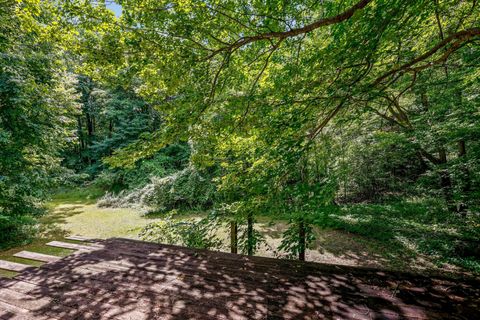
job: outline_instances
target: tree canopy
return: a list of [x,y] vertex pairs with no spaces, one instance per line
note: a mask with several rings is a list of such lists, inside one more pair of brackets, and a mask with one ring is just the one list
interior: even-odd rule
[[[13,1],[2,14],[2,95],[0,142],[9,146],[2,149],[1,171],[25,170],[34,163],[37,170],[47,156],[58,156],[57,150],[63,150],[64,167],[93,174],[121,174],[123,189],[147,183],[147,179],[131,179],[131,170],[141,170],[147,177],[180,171],[176,179],[162,180],[160,190],[170,190],[170,184],[178,183],[192,191],[204,178],[215,191],[202,193],[203,201],[185,201],[208,206],[233,224],[246,222],[247,252],[252,253],[256,244],[252,225],[257,211],[287,212],[292,226],[281,247],[301,255],[308,241],[312,214],[332,206],[350,203],[375,202],[416,197],[441,199],[446,210],[461,215],[478,210],[480,159],[480,104],[478,92],[480,85],[480,10],[477,1],[445,0],[348,0],[344,1],[244,0],[117,0],[123,12],[118,18],[108,8],[108,1],[69,0],[64,2]],[[48,140],[53,136],[71,136],[71,119],[76,123],[75,146],[62,147],[69,139]],[[1,195],[0,208],[8,212],[4,203],[8,197]],[[21,132],[7,128],[17,121]],[[13,172],[0,182],[15,179]],[[21,38],[15,31],[21,27]]]

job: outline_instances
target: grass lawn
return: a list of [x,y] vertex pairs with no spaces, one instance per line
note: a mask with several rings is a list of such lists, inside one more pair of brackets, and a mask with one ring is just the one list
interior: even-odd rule
[[384,250],[383,256],[387,259],[389,266],[395,269],[411,268],[416,269],[432,269],[447,270],[452,272],[466,270],[480,275],[480,259],[478,255],[480,242],[480,216],[474,212],[464,216],[445,211],[435,203],[418,203],[413,201],[383,205],[356,205],[333,209],[317,215],[314,220],[317,225],[325,229],[343,230],[372,241],[376,241]]
[[[428,273],[480,273],[480,263],[478,259],[454,256],[454,245],[460,241],[469,241],[479,238],[478,218],[472,217],[461,219],[418,204],[405,204],[388,206],[360,205],[340,208],[331,208],[325,212],[316,214],[313,218],[315,225],[314,231],[316,239],[306,254],[307,260],[328,263],[382,268],[394,270]],[[30,264],[38,264],[30,260],[11,257],[14,253],[25,250],[61,256],[69,254],[70,250],[49,247],[44,244],[52,240],[59,240],[68,235],[79,235],[94,238],[124,237],[137,239],[141,229],[149,223],[162,220],[163,214],[145,215],[138,210],[127,208],[100,208],[95,203],[101,191],[87,188],[83,190],[58,194],[48,205],[49,213],[40,219],[41,238],[28,245],[0,252],[0,259]],[[286,256],[274,250],[281,243],[282,233],[287,227],[285,220],[260,215],[256,227],[264,236],[266,241],[257,254],[264,256]],[[228,251],[228,230],[218,230],[217,236],[225,240],[224,250]],[[179,219],[203,216],[203,213],[189,213],[179,214]],[[0,275],[11,276],[15,273],[0,271]]]
[[[0,260],[5,260],[25,264],[29,265],[38,266],[43,263],[35,260],[19,258],[12,256],[16,253],[24,250],[29,251],[58,256],[65,256],[74,251],[62,248],[52,247],[45,245],[48,242],[56,238],[40,238],[33,241],[33,242],[27,245],[12,248],[4,251],[0,251]],[[18,273],[6,270],[0,269],[0,276],[7,277],[12,277]],[[62,239],[62,237],[58,237],[58,239]]]
[[145,217],[139,212],[133,209],[115,208],[100,208],[93,204],[76,204],[64,203],[55,207],[51,213],[44,217],[43,222],[54,226],[60,228],[69,234],[81,235],[86,237],[99,238],[121,237],[136,238],[140,230],[154,219],[149,219]]

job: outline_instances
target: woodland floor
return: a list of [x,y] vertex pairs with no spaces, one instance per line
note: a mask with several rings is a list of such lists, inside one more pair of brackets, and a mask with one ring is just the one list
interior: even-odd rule
[[[103,239],[118,237],[134,239],[139,239],[138,234],[145,225],[162,219],[161,215],[145,215],[134,209],[116,208],[101,208],[96,205],[94,200],[87,197],[74,198],[70,197],[60,197],[49,203],[50,213],[41,218],[41,231],[42,237],[25,246],[13,248],[6,251],[0,251],[0,259],[28,263],[33,262],[11,257],[15,253],[22,250],[29,250],[48,254],[63,255],[69,254],[69,250],[47,247],[43,245],[49,241],[59,239],[69,235],[79,235],[92,238]],[[306,254],[306,260],[311,261],[340,265],[378,268],[387,270],[402,271],[426,274],[448,274],[452,276],[479,275],[475,271],[469,270],[450,263],[441,262],[433,255],[426,255],[412,249],[408,250],[394,242],[381,240],[335,228],[323,228],[315,227],[316,240]],[[277,248],[281,241],[281,236],[287,225],[285,221],[279,220],[273,221],[271,217],[259,217],[256,227],[265,236],[266,244],[262,246],[257,255],[268,257],[286,257],[271,248]],[[218,236],[225,239],[226,245],[228,237],[226,230],[220,230]],[[190,213],[181,217],[190,217],[201,216],[202,213]],[[15,274],[0,270],[0,275],[11,276]],[[228,247],[224,247],[223,251],[228,251]]]

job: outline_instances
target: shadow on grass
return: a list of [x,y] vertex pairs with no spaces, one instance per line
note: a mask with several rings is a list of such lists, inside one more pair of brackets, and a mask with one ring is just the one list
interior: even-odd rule
[[170,215],[168,214],[173,214],[174,219],[193,219],[206,217],[209,213],[205,211],[193,210],[174,210],[174,212],[170,211],[164,211],[150,210],[152,211],[147,211],[141,216],[147,219],[151,219],[154,220],[159,219],[166,218]]
[[459,243],[471,243],[475,245],[480,237],[480,230],[474,226],[479,224],[479,217],[474,215],[463,217],[447,212],[436,206],[414,203],[403,203],[390,205],[358,205],[334,209],[318,214],[315,218],[315,224],[322,228],[342,230],[358,235],[370,243],[372,239],[386,251],[382,254],[392,269],[416,268],[424,268],[441,267],[444,263],[457,266],[478,274],[480,270],[480,257],[462,255],[457,249]]
[[[57,233],[56,237],[44,238],[35,239],[32,243],[21,246],[19,246],[6,250],[0,252],[0,260],[4,260],[35,266],[39,266],[43,264],[39,261],[14,257],[14,253],[15,254],[21,251],[27,251],[63,257],[71,254],[73,250],[55,247],[47,246],[46,243],[50,241],[57,240],[62,240],[64,235],[63,233]],[[15,276],[19,273],[0,269],[0,277],[10,278]]]
[[[358,205],[346,207],[334,207],[313,216],[316,239],[307,252],[307,260],[325,263],[352,265],[429,274],[447,273],[452,276],[480,273],[480,261],[477,257],[460,256],[456,249],[458,243],[477,241],[480,232],[474,230],[475,222],[469,223],[468,219],[474,219],[475,217],[461,218],[434,205],[411,203],[402,203],[389,205]],[[288,222],[276,216],[258,216],[255,228],[267,238],[267,245],[263,246],[257,254],[265,256],[273,256],[286,257],[287,253],[275,251],[281,243],[284,231],[288,228]],[[180,211],[175,217],[179,219],[196,218],[203,217],[205,213]],[[166,213],[150,213],[144,217],[154,219],[165,218]],[[225,244],[229,241],[227,228],[219,232]],[[223,250],[230,250],[227,246]]]
[[[325,263],[369,267],[386,268],[390,267],[389,260],[390,259],[381,254],[384,250],[384,246],[376,240],[370,239],[341,230],[337,230],[314,227],[315,240],[311,244],[307,250],[307,260]],[[277,247],[281,243],[283,236],[283,232],[289,227],[285,221],[279,222],[276,221],[268,223],[259,223],[257,227],[260,232],[265,236],[270,244]],[[282,252],[275,252],[279,257],[286,258],[289,254]],[[403,270],[406,268],[399,268]]]
[[[84,203],[89,201],[83,201],[78,195],[69,196],[65,193],[63,197],[56,198],[56,202],[49,203],[46,207],[47,213],[39,218],[38,222],[38,234],[28,243],[21,245],[18,244],[8,249],[0,250],[0,260],[5,260],[25,264],[36,266],[42,265],[38,261],[14,257],[13,255],[21,251],[28,251],[46,254],[50,255],[63,256],[70,254],[72,250],[65,249],[47,246],[46,243],[55,240],[61,240],[70,234],[60,226],[65,223],[67,218],[78,214],[82,213],[83,205],[73,205],[57,207],[59,204],[63,204],[62,199],[67,199],[72,200],[76,198],[78,202]],[[4,270],[0,270],[0,276],[7,277],[14,277],[17,273]]]
[[67,205],[65,206],[57,207],[50,212],[41,219],[41,223],[47,225],[57,224],[61,224],[65,223],[67,218],[74,216],[83,212],[82,208],[85,206],[81,205]]
[[86,186],[84,187],[80,187],[73,189],[64,189],[58,190],[56,194],[52,198],[49,204],[49,207],[52,208],[62,204],[82,204],[84,205],[95,204],[99,198],[105,194],[105,191],[100,188],[93,186]]

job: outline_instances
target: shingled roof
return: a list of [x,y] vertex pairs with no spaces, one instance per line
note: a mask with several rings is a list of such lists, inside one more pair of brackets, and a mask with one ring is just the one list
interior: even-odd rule
[[[73,247],[79,251],[59,260],[43,258],[50,261],[38,268],[27,268],[14,278],[0,280],[0,319],[16,320],[45,319],[246,319],[478,319],[480,302],[480,282],[476,280],[455,281],[437,278],[429,278],[371,270],[238,255],[123,239],[110,239],[92,244]],[[63,243],[52,243],[61,247]]]

